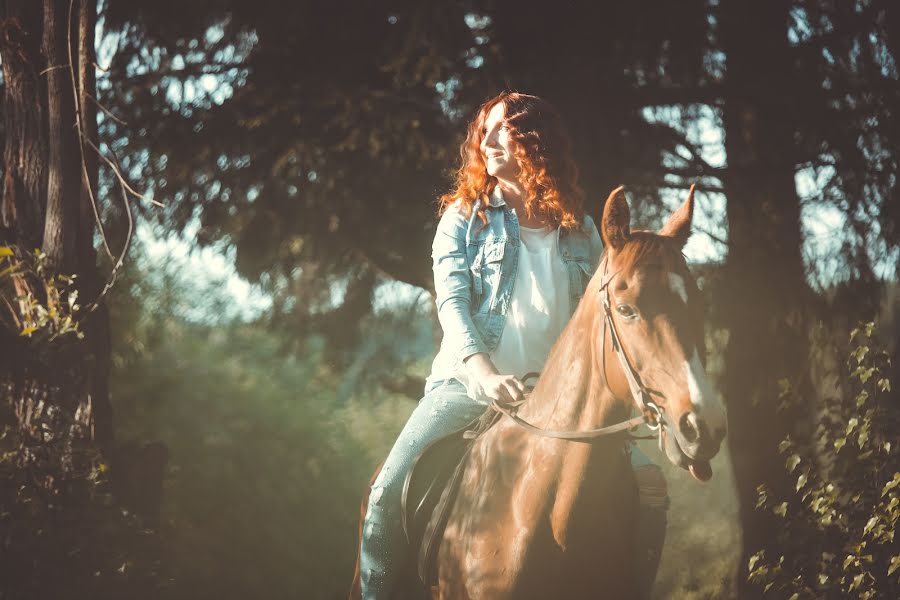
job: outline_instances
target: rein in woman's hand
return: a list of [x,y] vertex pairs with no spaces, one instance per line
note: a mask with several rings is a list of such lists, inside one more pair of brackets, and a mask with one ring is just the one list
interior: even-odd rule
[[486,396],[492,400],[496,400],[502,403],[507,403],[524,400],[525,386],[518,378],[512,375],[507,375],[495,374],[479,379],[479,382]]

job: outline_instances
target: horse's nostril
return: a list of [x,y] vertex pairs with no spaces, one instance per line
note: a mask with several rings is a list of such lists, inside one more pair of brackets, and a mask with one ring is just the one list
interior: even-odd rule
[[679,429],[684,439],[689,443],[697,443],[700,438],[700,427],[695,413],[691,412],[682,415],[679,421]]
[[715,440],[720,442],[726,437],[727,431],[727,427],[723,426],[715,430]]

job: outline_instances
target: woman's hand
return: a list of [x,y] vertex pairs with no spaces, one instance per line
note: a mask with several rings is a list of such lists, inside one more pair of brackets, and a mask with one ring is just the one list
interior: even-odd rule
[[516,376],[499,374],[496,368],[486,353],[477,353],[466,359],[465,364],[467,369],[481,389],[482,393],[489,399],[498,401],[502,403],[524,400],[525,386]]
[[524,399],[525,387],[519,379],[512,375],[491,374],[478,379],[478,381],[484,393],[488,398],[499,401],[501,403],[507,403]]

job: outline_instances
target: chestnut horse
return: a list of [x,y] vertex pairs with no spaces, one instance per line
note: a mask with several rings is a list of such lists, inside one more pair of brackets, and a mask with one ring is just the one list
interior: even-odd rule
[[[712,476],[709,460],[716,454],[725,435],[725,411],[705,378],[703,311],[699,293],[681,252],[690,234],[693,206],[693,186],[682,206],[659,232],[631,231],[629,210],[621,186],[609,194],[600,227],[606,251],[574,314],[551,351],[537,385],[516,415],[520,419],[504,418],[475,441],[437,555],[438,582],[431,590],[432,597],[446,599],[561,598],[634,598],[639,596],[632,562],[638,497],[624,431],[595,438],[590,443],[545,437],[522,425],[523,420],[541,429],[580,432],[629,420],[636,403],[657,428],[668,459],[702,481]],[[360,598],[358,563],[351,598]]]

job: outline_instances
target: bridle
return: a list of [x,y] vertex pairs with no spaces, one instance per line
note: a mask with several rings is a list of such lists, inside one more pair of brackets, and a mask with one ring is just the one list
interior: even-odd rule
[[[557,431],[544,429],[527,422],[516,414],[519,408],[526,400],[502,404],[498,401],[492,399],[491,406],[494,410],[508,417],[520,427],[534,434],[551,438],[573,441],[590,442],[602,437],[630,430],[644,423],[658,435],[661,445],[665,421],[662,408],[651,399],[652,394],[663,396],[660,392],[647,388],[625,354],[612,314],[609,291],[609,285],[619,271],[607,276],[608,257],[604,257],[603,275],[599,291],[604,312],[603,327],[601,338],[601,362],[605,370],[606,331],[609,331],[611,345],[628,383],[629,389],[640,415],[610,426],[582,431]],[[522,381],[538,377],[538,373],[529,373],[522,377]]]

